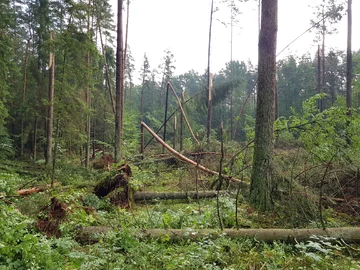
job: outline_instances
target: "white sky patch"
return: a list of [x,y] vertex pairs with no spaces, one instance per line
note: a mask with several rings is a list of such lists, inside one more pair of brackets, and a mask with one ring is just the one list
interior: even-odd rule
[[[132,0],[130,6],[129,43],[135,62],[135,68],[139,70],[146,52],[152,69],[158,68],[164,55],[164,50],[170,49],[175,58],[176,74],[181,74],[193,69],[203,74],[207,66],[207,57],[211,0]],[[238,23],[234,25],[233,36],[233,60],[246,61],[250,59],[253,65],[257,65],[258,35],[258,1],[251,0],[247,2],[238,4],[241,14],[237,16]],[[278,52],[280,51],[303,32],[310,27],[310,20],[314,18],[313,9],[308,6],[313,4],[314,0],[279,0]],[[225,63],[230,61],[230,42],[231,38],[230,11],[226,6],[215,1],[220,10],[214,13],[213,24],[211,54],[211,72],[216,72],[225,67]],[[318,43],[314,41],[316,32],[311,32],[304,35],[280,55],[278,60],[292,54],[300,56],[309,52],[314,57]],[[337,24],[338,33],[326,36],[326,49],[335,48],[341,50],[346,50],[347,34],[347,16],[345,15],[341,22]],[[360,9],[360,1],[353,1],[353,50],[360,50],[360,36],[356,33],[360,33],[360,16],[356,16],[356,12]],[[113,6],[116,14],[117,0],[112,0]],[[223,23],[229,24],[226,27]]]

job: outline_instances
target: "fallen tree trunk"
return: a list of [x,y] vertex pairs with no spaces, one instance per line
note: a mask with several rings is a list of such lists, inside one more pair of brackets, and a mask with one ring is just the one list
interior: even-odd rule
[[[219,175],[219,173],[215,171],[209,169],[205,167],[186,157],[178,152],[167,144],[154,132],[143,122],[141,122],[141,124],[156,140],[173,154],[178,158],[183,161],[192,165],[196,167],[200,170],[208,173],[214,175]],[[237,182],[244,186],[249,187],[249,184],[239,179],[234,178],[230,176],[224,175],[222,175],[223,178],[228,180],[231,181]]]
[[[313,236],[320,236],[343,240],[348,243],[360,243],[360,227],[343,227],[339,228],[315,229],[231,229],[226,229],[222,231],[213,229],[204,229],[200,230],[190,229],[185,230],[177,229],[148,229],[135,231],[135,234],[141,239],[156,239],[166,237],[168,237],[172,240],[183,240],[185,239],[198,240],[204,237],[211,238],[213,239],[224,236],[231,238],[254,238],[261,241],[268,242],[278,241],[287,242],[303,242],[309,240]],[[109,227],[99,227],[94,226],[82,228],[75,240],[81,243],[96,243],[101,237],[99,234],[108,232],[113,229]]]
[[[133,196],[134,201],[138,201],[157,200],[173,200],[190,199],[194,199],[198,198],[201,199],[208,198],[212,198],[216,197],[217,193],[216,191],[202,191],[197,193],[196,191],[191,191],[189,192],[177,192],[161,193],[147,192],[143,192],[135,193]],[[225,192],[218,192],[221,194],[225,194]]]
[[33,188],[18,190],[17,193],[20,197],[21,196],[30,195],[30,194],[42,192],[46,189],[45,188],[39,187],[33,187]]

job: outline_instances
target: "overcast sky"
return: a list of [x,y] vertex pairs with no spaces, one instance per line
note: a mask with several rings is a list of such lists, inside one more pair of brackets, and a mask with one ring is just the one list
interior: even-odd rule
[[[132,0],[130,7],[129,43],[135,62],[136,69],[139,69],[142,63],[144,53],[147,54],[152,69],[158,67],[164,55],[164,50],[170,49],[175,57],[176,74],[181,74],[192,69],[201,73],[205,70],[207,63],[207,54],[211,0]],[[250,60],[257,66],[258,24],[258,1],[249,0],[249,2],[237,4],[242,14],[237,16],[238,23],[234,26],[233,35],[233,60],[246,61]],[[315,0],[279,0],[278,52],[280,51],[289,43],[303,32],[310,27],[310,20],[314,18],[313,11],[308,4],[314,4]],[[211,68],[214,73],[219,71],[230,59],[230,41],[231,35],[230,26],[226,26],[222,23],[230,23],[230,9],[215,0],[219,10],[214,15],[212,38],[211,59]],[[310,51],[313,56],[318,45],[314,41],[316,33],[312,32],[305,35],[280,55],[278,59],[283,58],[290,54],[302,55]],[[326,49],[335,48],[346,51],[347,19],[345,15],[342,20],[337,26],[338,34],[326,37]],[[353,50],[360,50],[360,42],[360,17],[356,14],[360,9],[360,1],[353,1]],[[116,15],[117,0],[111,0],[114,7],[114,14]]]

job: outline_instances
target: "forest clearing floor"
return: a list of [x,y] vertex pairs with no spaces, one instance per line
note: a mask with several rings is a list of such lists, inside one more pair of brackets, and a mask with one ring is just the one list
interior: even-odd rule
[[[283,189],[291,182],[285,174],[278,176],[283,182],[274,200],[274,210],[267,213],[257,213],[247,202],[248,190],[241,189],[236,199],[237,187],[235,183],[225,183],[223,187],[224,192],[217,198],[174,200],[149,200],[137,202],[126,208],[113,205],[109,197],[99,199],[92,191],[97,182],[113,173],[113,171],[86,169],[73,165],[71,161],[59,163],[55,171],[55,186],[51,189],[49,185],[53,171],[38,164],[21,161],[0,161],[0,168],[0,269],[360,269],[360,246],[324,236],[315,236],[304,242],[265,242],[252,238],[231,238],[221,235],[220,225],[227,229],[248,228],[322,228],[318,213],[319,189],[318,183],[314,183],[312,188],[303,188],[310,176],[298,176],[295,188]],[[217,178],[208,176],[183,164],[169,165],[161,163],[156,165],[131,166],[133,176],[129,183],[134,192],[169,192],[206,191]],[[332,172],[326,178],[322,202],[322,220],[327,227],[359,226],[358,181],[355,175],[344,169],[340,171],[337,165],[333,164]],[[175,240],[166,234],[156,239],[143,239],[138,233],[146,229],[180,229],[190,233],[195,230],[214,229],[219,231],[220,236],[215,238],[208,234],[194,241],[187,238]],[[45,191],[24,196],[17,195],[18,189],[43,186]],[[81,230],[88,227],[94,228],[90,235],[81,240]],[[291,163],[291,158],[284,158],[282,153],[282,159],[278,163],[279,167]],[[324,172],[324,166],[319,166],[319,176]],[[211,160],[207,160],[207,165],[212,166]],[[245,172],[243,179],[249,179]]]

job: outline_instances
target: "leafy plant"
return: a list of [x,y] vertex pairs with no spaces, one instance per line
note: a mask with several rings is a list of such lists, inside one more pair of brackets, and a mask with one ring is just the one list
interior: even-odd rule
[[32,220],[23,216],[15,209],[11,206],[6,205],[0,202],[1,211],[0,212],[0,269],[60,269],[64,267],[67,261],[66,258],[64,261],[64,255],[68,253],[69,248],[72,248],[78,245],[74,241],[67,239],[63,239],[59,240],[55,239],[47,239],[31,230],[33,222]]

